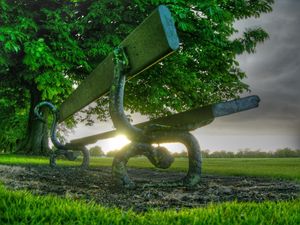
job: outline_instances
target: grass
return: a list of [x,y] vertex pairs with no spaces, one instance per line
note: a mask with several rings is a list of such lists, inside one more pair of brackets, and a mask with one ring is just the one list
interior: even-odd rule
[[[234,158],[230,159],[226,158],[208,158],[203,160],[203,173],[208,174],[234,175],[241,176],[255,176],[277,178],[281,178],[285,179],[294,180],[300,182],[300,158],[238,158]],[[182,169],[187,163],[187,159],[181,159],[177,159],[177,163],[173,167],[173,169]]]
[[[203,174],[218,174],[225,175],[248,176],[256,176],[287,179],[300,182],[300,158],[233,158],[231,159],[227,158],[203,158]],[[13,155],[0,155],[0,164],[11,164],[24,165],[28,164],[33,165],[49,165],[49,160],[45,157],[33,157]],[[154,169],[153,165],[151,165],[145,157],[131,158],[127,166],[141,168],[150,168]],[[187,171],[188,159],[184,158],[177,158],[169,170]],[[90,163],[91,167],[108,166],[112,166],[112,158],[92,158]],[[64,165],[79,165],[80,162],[60,161],[57,164]]]
[[243,203],[236,203],[236,202],[217,204],[212,204],[202,208],[188,209],[184,209],[179,211],[171,210],[162,211],[154,210],[141,214],[130,211],[125,211],[115,208],[106,208],[92,202],[88,203],[81,201],[76,201],[69,199],[64,199],[53,196],[35,196],[25,191],[9,191],[0,185],[0,224],[146,224],[157,224],[161,225],[168,224],[178,224],[182,225],[187,224],[228,224],[232,225],[239,224],[281,224],[290,225],[300,224],[300,201],[296,200],[291,202],[283,202]]
[[[88,203],[81,201],[69,199],[65,199],[53,196],[37,196],[25,191],[11,191],[0,185],[0,224],[114,224],[183,224],[228,224],[232,225],[243,224],[300,224],[300,199],[289,201],[253,203],[243,203],[231,202],[218,204],[214,203],[202,208],[184,209],[179,211],[173,210],[160,211],[156,210],[152,210],[143,214],[137,213],[130,210],[126,211],[116,208],[106,208],[93,202]],[[203,174],[210,174],[234,175],[251,176],[262,176],[266,177],[290,179],[300,181],[300,158],[240,159],[210,159],[203,159]],[[12,155],[0,155],[0,164],[19,165],[48,165],[48,158],[42,157],[32,157]],[[134,158],[129,161],[129,166],[143,168],[154,168],[145,158]],[[106,166],[111,166],[112,158],[92,158],[91,163],[91,167]],[[176,170],[185,171],[189,162],[184,158],[178,158],[169,170]],[[64,165],[77,165],[81,162],[60,161],[59,164]]]

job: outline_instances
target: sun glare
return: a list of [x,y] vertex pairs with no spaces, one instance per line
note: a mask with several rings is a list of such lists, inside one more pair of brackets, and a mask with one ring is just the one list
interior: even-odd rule
[[[123,147],[131,142],[125,135],[118,135],[118,136],[104,140],[101,140],[96,143],[96,145],[101,146],[101,147],[105,153],[109,152],[110,151],[119,150],[123,148]],[[169,151],[174,152],[179,152],[186,151],[186,149],[184,145],[179,143],[166,143],[164,144],[159,144],[162,146],[166,147]],[[153,144],[153,146],[158,146],[155,144]]]
[[125,146],[126,145],[130,143],[130,142],[125,135],[119,135],[111,139],[109,145],[110,145],[110,149],[118,150]]

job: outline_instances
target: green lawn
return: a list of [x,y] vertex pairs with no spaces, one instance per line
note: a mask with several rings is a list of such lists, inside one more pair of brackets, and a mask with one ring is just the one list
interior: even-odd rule
[[[300,158],[247,158],[249,159],[241,158],[235,158],[231,159],[225,158],[221,159],[215,158],[208,158],[203,160],[203,174],[214,174],[231,175],[260,176],[276,178],[281,178],[295,180],[300,182]],[[185,167],[187,163],[187,159],[177,159],[176,164],[172,167],[175,169],[180,169]]]
[[[184,209],[179,211],[171,210],[162,211],[152,210],[142,214],[131,211],[126,211],[115,208],[106,208],[93,202],[87,203],[70,199],[65,199],[53,196],[37,196],[25,191],[10,191],[0,185],[0,224],[113,224],[158,224],[162,225],[167,224],[228,224],[232,225],[247,224],[300,224],[300,199],[287,202],[239,203],[234,202],[218,204],[211,204],[205,207],[192,209]],[[300,181],[300,158],[294,158],[244,159],[210,159],[203,159],[203,174],[210,174],[236,175],[251,176],[260,176],[289,179]],[[48,165],[48,159],[43,157],[30,157],[11,155],[0,155],[0,164],[8,164],[19,165],[23,164],[40,165]],[[129,161],[129,166],[144,168],[153,168],[145,158],[134,158]],[[93,158],[91,161],[91,167],[100,166],[111,166],[112,158]],[[186,170],[188,161],[184,158],[178,158],[169,170]],[[80,162],[71,162],[61,161],[60,164],[67,165],[78,165]]]
[[212,204],[202,208],[188,209],[184,209],[179,211],[171,210],[162,211],[154,210],[141,214],[130,211],[125,211],[115,208],[106,208],[94,203],[85,203],[81,201],[77,201],[50,196],[36,196],[24,191],[9,191],[0,186],[0,224],[69,224],[152,224],[157,224],[161,225],[176,224],[180,225],[189,224],[221,224],[226,225],[261,224],[276,224],[293,225],[300,224],[300,201],[296,200],[291,202],[283,202],[243,203],[236,203],[236,202],[217,204]]
[[[262,176],[276,178],[281,178],[293,180],[300,182],[300,158],[235,158],[231,159],[209,158],[203,158],[203,174],[216,174],[229,175],[252,176]],[[0,155],[0,164],[25,164],[48,165],[49,161],[48,158],[42,157],[31,157],[11,155]],[[128,165],[132,167],[145,168],[154,168],[146,158],[141,157],[137,158],[133,158],[130,160]],[[188,162],[187,158],[177,158],[169,170],[175,170],[186,171],[187,169]],[[90,165],[93,167],[102,166],[111,166],[112,162],[112,158],[92,158]],[[78,165],[80,162],[59,161],[58,164],[69,165]]]

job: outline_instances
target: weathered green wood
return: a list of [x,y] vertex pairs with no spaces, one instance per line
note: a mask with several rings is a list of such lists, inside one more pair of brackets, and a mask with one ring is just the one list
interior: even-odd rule
[[[166,6],[160,6],[150,15],[133,31],[129,35],[120,45],[125,48],[130,62],[130,70],[126,77],[131,78],[140,73],[170,54],[174,51],[179,48],[179,41],[173,21],[170,12]],[[66,100],[61,106],[59,112],[59,122],[63,121],[68,117],[72,115],[109,91],[113,77],[113,69],[114,67],[111,52],[97,67],[78,87]]]
[[[212,122],[214,118],[213,116],[212,107],[211,106],[207,107],[199,108],[184,112],[165,117],[160,118],[145,122],[137,124],[134,125],[137,127],[142,128],[152,124],[157,124],[165,126],[178,127],[180,126],[180,124],[184,125],[197,122],[202,123],[198,125],[200,127],[204,126]],[[92,144],[100,140],[111,138],[117,135],[119,133],[115,130],[111,131],[110,131],[90,136],[72,140],[71,143],[74,144]]]
[[[258,104],[260,100],[258,96],[249,96],[244,98],[223,102],[194,109],[169,116],[160,118],[153,120],[134,125],[140,128],[148,126],[152,124],[157,124],[166,126],[170,126],[175,128],[186,127],[190,124],[191,130],[202,127],[211,123],[215,118],[247,110],[258,107]],[[110,131],[86,137],[72,140],[71,143],[74,144],[84,144],[82,145],[92,144],[100,140],[111,138],[118,134],[116,130],[112,130],[114,131]]]

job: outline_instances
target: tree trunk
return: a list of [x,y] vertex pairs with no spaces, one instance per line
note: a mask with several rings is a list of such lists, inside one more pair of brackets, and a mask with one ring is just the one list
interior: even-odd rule
[[31,86],[30,91],[31,98],[27,129],[26,136],[21,142],[20,146],[18,148],[17,152],[22,153],[33,155],[47,155],[49,151],[48,134],[48,130],[47,121],[48,115],[47,110],[43,109],[42,108],[43,115],[45,122],[43,122],[39,120],[37,120],[34,114],[34,108],[41,100],[41,93],[37,88],[35,84]]

